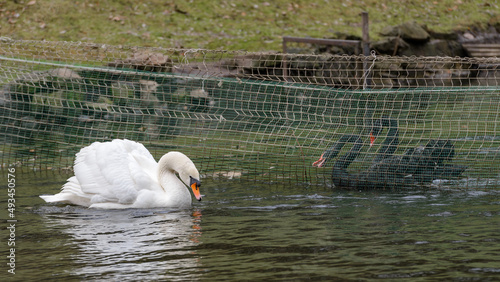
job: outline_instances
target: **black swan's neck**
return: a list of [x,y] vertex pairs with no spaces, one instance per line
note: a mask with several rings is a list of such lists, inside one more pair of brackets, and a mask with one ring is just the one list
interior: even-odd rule
[[337,151],[337,155],[346,143],[352,143],[353,145],[349,151],[345,154],[339,157],[334,164],[334,169],[340,169],[344,170],[348,168],[351,163],[356,159],[360,152],[363,146],[363,142],[361,138],[357,135],[343,135],[337,142],[335,146]]
[[389,118],[382,118],[375,121],[373,126],[372,133],[375,137],[381,133],[384,128],[388,128],[387,136],[379,150],[373,162],[378,162],[394,154],[399,144],[399,139],[398,124],[397,120]]

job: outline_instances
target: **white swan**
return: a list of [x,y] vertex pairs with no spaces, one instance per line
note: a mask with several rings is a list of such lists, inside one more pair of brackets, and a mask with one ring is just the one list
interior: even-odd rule
[[[197,200],[201,201],[199,173],[192,161],[185,154],[178,152],[170,152],[164,155],[157,163],[148,150],[141,144],[133,141],[116,139],[110,142],[96,142],[82,149],[77,153],[74,168],[75,176],[69,178],[63,187],[61,192],[55,195],[45,195],[39,196],[47,202],[62,202],[94,208],[111,209],[169,207],[183,208],[191,206],[191,196],[185,185],[190,186]],[[179,177],[174,173],[178,173]]]

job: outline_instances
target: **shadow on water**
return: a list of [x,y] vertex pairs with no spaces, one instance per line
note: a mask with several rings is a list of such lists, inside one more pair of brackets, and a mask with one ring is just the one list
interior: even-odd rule
[[[45,204],[38,194],[57,193],[66,177],[26,181],[18,186],[16,197],[17,204],[16,247],[17,268],[15,278],[20,281],[52,279],[69,280],[172,281],[307,280],[345,280],[396,279],[414,277],[426,280],[471,280],[492,281],[500,279],[500,240],[498,236],[500,217],[500,189],[470,190],[449,188],[401,191],[340,191],[318,186],[296,185],[286,186],[240,181],[223,181],[205,180],[201,189],[205,195],[202,202],[193,202],[193,208],[186,210],[146,209],[130,210],[92,210],[74,206]],[[6,195],[0,195],[3,203]]]

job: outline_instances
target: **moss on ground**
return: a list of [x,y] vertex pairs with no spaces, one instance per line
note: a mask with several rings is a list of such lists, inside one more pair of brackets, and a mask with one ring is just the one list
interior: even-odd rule
[[22,0],[0,2],[0,34],[16,39],[60,41],[80,41],[133,46],[150,46],[258,51],[281,50],[281,36],[292,36],[328,38],[338,38],[343,34],[361,36],[361,12],[369,11],[371,39],[377,39],[379,33],[384,27],[414,20],[437,32],[446,32],[476,28],[485,29],[489,26],[500,26],[500,5],[494,1],[448,0],[441,1],[391,0],[380,1],[376,0],[320,1],[301,0],[289,1],[282,0],[270,1],[241,0],[227,1],[162,1],[158,0],[144,1],[121,0],[117,1],[103,1],[91,0],[73,1],[55,0],[47,1]]

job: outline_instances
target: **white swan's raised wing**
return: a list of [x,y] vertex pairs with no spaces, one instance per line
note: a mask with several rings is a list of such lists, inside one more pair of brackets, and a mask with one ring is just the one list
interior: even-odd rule
[[75,175],[79,182],[82,192],[93,195],[91,199],[91,203],[108,202],[114,202],[122,204],[131,204],[136,200],[138,193],[141,189],[161,189],[157,181],[157,163],[149,152],[142,144],[127,140],[112,140],[114,141],[104,143],[96,142],[89,146],[84,148],[77,154],[74,167]]

